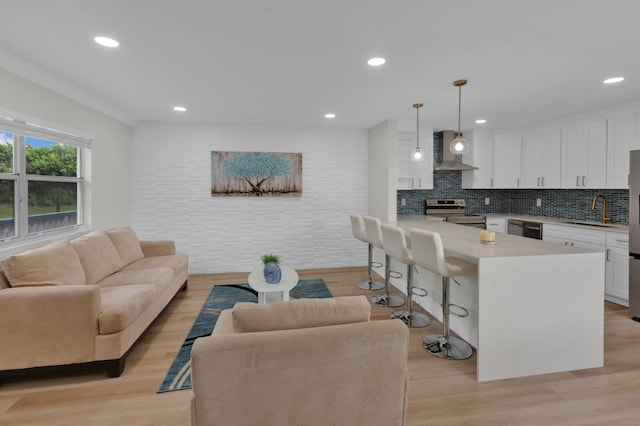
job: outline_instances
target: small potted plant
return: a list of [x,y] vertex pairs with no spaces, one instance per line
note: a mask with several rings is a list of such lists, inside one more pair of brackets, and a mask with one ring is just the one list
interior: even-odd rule
[[280,282],[282,274],[279,265],[279,256],[271,254],[267,254],[262,256],[262,260],[264,264],[264,278],[266,283],[273,284],[277,284]]

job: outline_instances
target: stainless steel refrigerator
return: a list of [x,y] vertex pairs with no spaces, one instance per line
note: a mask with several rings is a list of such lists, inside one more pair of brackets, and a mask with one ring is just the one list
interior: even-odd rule
[[629,314],[635,321],[640,321],[640,150],[630,152],[629,200],[629,306]]

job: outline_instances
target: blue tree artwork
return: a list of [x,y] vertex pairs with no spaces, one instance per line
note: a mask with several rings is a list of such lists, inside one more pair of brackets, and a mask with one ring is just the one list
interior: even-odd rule
[[212,187],[211,192],[212,196],[300,196],[302,192],[302,153],[247,152],[211,151],[212,165]]

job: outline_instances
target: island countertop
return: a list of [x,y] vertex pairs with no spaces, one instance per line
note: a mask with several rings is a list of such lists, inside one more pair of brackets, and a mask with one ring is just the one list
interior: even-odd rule
[[594,250],[577,247],[571,247],[539,240],[506,234],[496,233],[496,243],[491,245],[480,242],[480,229],[453,223],[443,222],[418,215],[399,215],[396,224],[408,234],[411,228],[424,229],[439,233],[443,242],[444,249],[449,252],[474,259],[504,257],[561,255],[566,254],[590,253]]

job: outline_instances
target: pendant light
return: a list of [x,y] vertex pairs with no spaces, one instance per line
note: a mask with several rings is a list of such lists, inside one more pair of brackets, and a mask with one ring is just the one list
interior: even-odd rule
[[416,108],[416,147],[415,151],[412,156],[412,160],[415,161],[423,161],[424,157],[419,144],[419,109],[424,105],[421,103],[417,103],[412,105],[414,106],[412,107]]
[[458,132],[456,137],[451,143],[449,149],[454,154],[463,154],[467,152],[468,148],[468,143],[462,136],[460,124],[461,108],[461,90],[462,86],[466,85],[467,81],[463,79],[454,81],[453,85],[459,88],[459,97],[458,120]]

